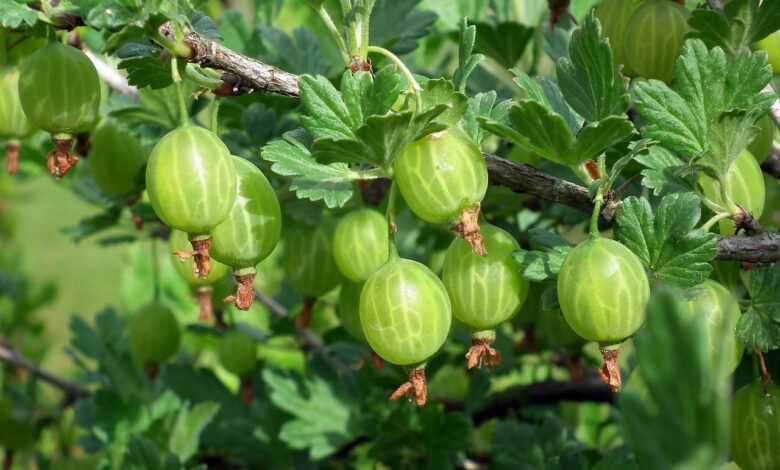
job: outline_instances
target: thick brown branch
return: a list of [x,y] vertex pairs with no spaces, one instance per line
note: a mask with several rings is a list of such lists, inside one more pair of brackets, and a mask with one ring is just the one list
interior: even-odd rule
[[[227,48],[218,42],[203,37],[191,31],[185,39],[193,54],[188,60],[203,66],[221,70],[230,73],[231,77],[223,77],[234,80],[232,86],[233,94],[239,94],[242,90],[267,92],[297,98],[299,95],[298,76],[235,52]],[[166,33],[165,25],[162,26],[161,33]],[[236,83],[235,77],[240,78]]]
[[77,384],[68,381],[39,368],[36,364],[24,357],[14,349],[4,344],[0,344],[0,361],[8,364],[14,367],[26,370],[34,376],[55,387],[61,389],[67,396],[66,402],[72,402],[92,395],[88,390]]

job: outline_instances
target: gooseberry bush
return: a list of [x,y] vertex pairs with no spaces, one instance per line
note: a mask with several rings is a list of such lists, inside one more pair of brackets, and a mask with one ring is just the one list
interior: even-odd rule
[[[0,443],[5,469],[403,468],[780,469],[780,331],[780,142],[775,138],[780,121],[780,2],[767,0],[694,1],[658,0],[155,0],[6,0],[0,4],[0,133],[9,170],[0,176]],[[93,273],[94,258],[112,275]],[[76,199],[91,215],[70,209]],[[68,249],[79,254],[61,264]]]

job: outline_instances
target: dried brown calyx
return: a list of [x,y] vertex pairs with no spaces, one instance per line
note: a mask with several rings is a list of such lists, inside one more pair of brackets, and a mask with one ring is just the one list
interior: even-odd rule
[[603,358],[603,363],[599,371],[599,373],[602,379],[610,388],[614,392],[620,391],[622,387],[622,378],[618,362],[619,352],[619,348],[606,348],[601,350]]
[[207,322],[211,320],[213,313],[213,305],[212,300],[213,288],[210,286],[203,286],[198,288],[196,295],[199,307],[199,321]]
[[454,228],[455,233],[469,244],[472,248],[475,254],[484,257],[487,253],[483,236],[480,232],[479,221],[480,207],[479,203],[475,205],[467,209],[462,212],[458,221]]
[[754,218],[750,212],[743,207],[739,205],[740,213],[734,216],[734,221],[736,228],[736,232],[743,231],[749,235],[757,234],[763,232],[763,229],[758,221]]
[[71,148],[73,144],[73,138],[69,137],[53,137],[54,150],[47,155],[47,166],[50,173],[58,179],[63,177],[78,163],[79,158],[75,153],[71,153]]
[[427,396],[427,388],[424,367],[410,369],[408,376],[409,380],[401,385],[390,397],[390,401],[396,401],[403,397],[407,397],[411,400],[413,398],[418,406],[423,406],[426,404]]
[[236,282],[236,294],[224,298],[225,302],[232,302],[238,309],[246,311],[250,309],[253,303],[255,293],[254,289],[255,271],[253,269],[246,272],[238,272],[234,273],[234,278]]
[[140,231],[143,230],[144,224],[144,219],[140,216],[136,210],[137,205],[142,198],[142,194],[138,194],[127,199],[126,204],[130,212],[131,220],[136,229]]
[[211,270],[209,253],[211,244],[211,236],[200,236],[190,240],[194,251],[184,251],[178,250],[173,252],[173,255],[177,257],[183,262],[190,258],[193,258],[193,275],[198,278],[203,279],[207,278]]
[[477,332],[472,335],[472,345],[465,356],[467,360],[467,366],[469,370],[478,367],[493,368],[501,363],[501,354],[491,346],[495,340],[495,332],[491,330]]
[[6,145],[6,163],[7,171],[9,175],[13,175],[17,173],[19,166],[19,141],[9,140]]

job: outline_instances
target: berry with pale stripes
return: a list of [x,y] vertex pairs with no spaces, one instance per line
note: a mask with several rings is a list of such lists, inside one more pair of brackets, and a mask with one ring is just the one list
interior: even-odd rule
[[[750,213],[753,218],[760,219],[764,210],[766,199],[766,189],[761,168],[750,152],[745,149],[732,163],[724,177],[726,187],[725,191],[728,198],[734,203],[740,206]],[[720,186],[714,179],[702,173],[698,180],[705,196],[717,204],[722,205],[728,208],[721,195]],[[735,222],[729,218],[719,222],[720,231],[722,235],[733,235],[736,230]]]
[[681,52],[686,34],[690,31],[687,23],[689,12],[685,7],[672,0],[647,0],[634,11],[625,30],[624,45],[624,56],[628,70],[633,74],[649,79],[656,79],[668,82],[672,80],[676,61]]
[[440,349],[448,335],[452,320],[451,304],[444,285],[427,267],[415,261],[397,258],[390,261],[372,275],[365,283],[360,298],[360,321],[368,344],[382,359],[393,364],[411,367],[409,381],[402,385],[390,398],[397,399],[407,395],[413,395],[419,405],[425,404],[425,388],[424,363]]
[[143,307],[130,318],[128,329],[131,348],[136,357],[142,365],[154,367],[166,361],[175,355],[179,348],[181,336],[179,323],[174,314],[168,307],[160,303],[154,302]]
[[148,159],[148,153],[138,138],[115,120],[107,119],[100,123],[90,137],[90,147],[88,165],[91,175],[101,192],[112,198],[128,200],[139,195],[143,191],[145,183],[145,166]]
[[741,314],[738,301],[734,295],[722,285],[712,280],[707,280],[701,284],[689,290],[685,304],[687,308],[683,311],[690,315],[702,315],[705,319],[707,341],[713,361],[717,359],[722,362],[722,367],[717,367],[726,374],[730,374],[739,366],[745,348],[736,335],[736,327]]
[[614,65],[624,65],[623,73],[627,75],[633,75],[626,67],[625,36],[627,27],[632,15],[644,0],[604,0],[595,8],[595,14],[601,25],[602,29],[602,36],[608,39],[613,55]]
[[567,322],[578,335],[587,340],[600,343],[605,361],[601,371],[603,379],[616,391],[621,385],[620,372],[617,364],[618,348],[621,342],[635,333],[645,320],[645,305],[649,296],[649,283],[643,265],[637,256],[617,241],[592,236],[573,249],[567,256],[558,274],[557,291],[561,310]]
[[508,232],[491,225],[483,225],[481,230],[488,253],[484,256],[478,256],[464,240],[456,238],[448,248],[442,271],[442,279],[450,298],[454,317],[474,331],[472,338],[472,346],[466,356],[469,369],[479,365],[494,366],[500,362],[500,356],[491,346],[495,333],[493,329],[516,314],[525,302],[528,292],[528,281],[521,276],[511,253],[520,249],[518,243]]
[[195,261],[193,266],[197,277],[207,277],[209,270],[211,238],[209,232],[227,217],[236,198],[236,171],[229,150],[216,134],[204,128],[192,125],[184,125],[166,134],[152,150],[146,170],[146,182],[148,195],[157,216],[168,226],[188,233],[193,246]]
[[18,164],[20,140],[31,134],[34,129],[24,113],[18,92],[19,72],[18,68],[10,68],[0,72],[0,139],[6,140],[6,166],[9,174],[15,174],[18,169]]
[[211,253],[214,259],[233,268],[233,273],[237,283],[237,289],[234,301],[237,308],[247,311],[251,306],[254,296],[254,280],[256,272],[256,265],[269,256],[279,242],[282,223],[280,206],[273,188],[261,170],[247,160],[237,157],[232,157],[237,177],[236,187],[237,195],[227,218],[209,232],[212,238]]
[[394,161],[394,179],[405,201],[414,214],[426,222],[437,224],[453,223],[456,233],[470,243],[477,253],[484,256],[484,246],[478,223],[479,206],[485,194],[488,183],[488,175],[485,162],[478,147],[461,131],[455,127],[447,130],[431,134],[407,145]]
[[307,297],[316,298],[334,289],[341,281],[341,276],[335,263],[332,250],[334,229],[335,223],[330,217],[324,215],[315,227],[299,224],[290,224],[285,226],[284,241],[284,256],[283,265],[287,281],[297,292]]
[[19,96],[26,116],[35,126],[50,133],[56,149],[48,155],[48,167],[51,173],[58,178],[64,176],[78,161],[78,157],[70,152],[74,134],[90,130],[98,121],[101,96],[101,89],[99,77],[93,64],[81,50],[54,42],[38,50],[22,63],[21,74],[19,82]]
[[780,402],[780,387],[771,382],[764,385],[758,380],[739,389],[735,394],[732,402],[731,417],[731,457],[739,466],[743,470],[777,470],[780,466]]
[[335,229],[333,244],[333,253],[336,264],[343,275],[352,282],[360,282],[364,281],[388,260],[389,246],[389,230],[387,220],[384,215],[373,209],[364,208],[352,211],[339,220]]

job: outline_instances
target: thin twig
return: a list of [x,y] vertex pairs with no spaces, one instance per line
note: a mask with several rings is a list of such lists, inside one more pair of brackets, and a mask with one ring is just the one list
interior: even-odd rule
[[30,360],[24,357],[17,351],[5,343],[5,341],[0,340],[0,361],[4,362],[14,367],[23,369],[29,371],[32,375],[61,390],[66,394],[66,402],[71,402],[88,397],[92,394],[88,390],[77,384],[70,382],[40,368]]

